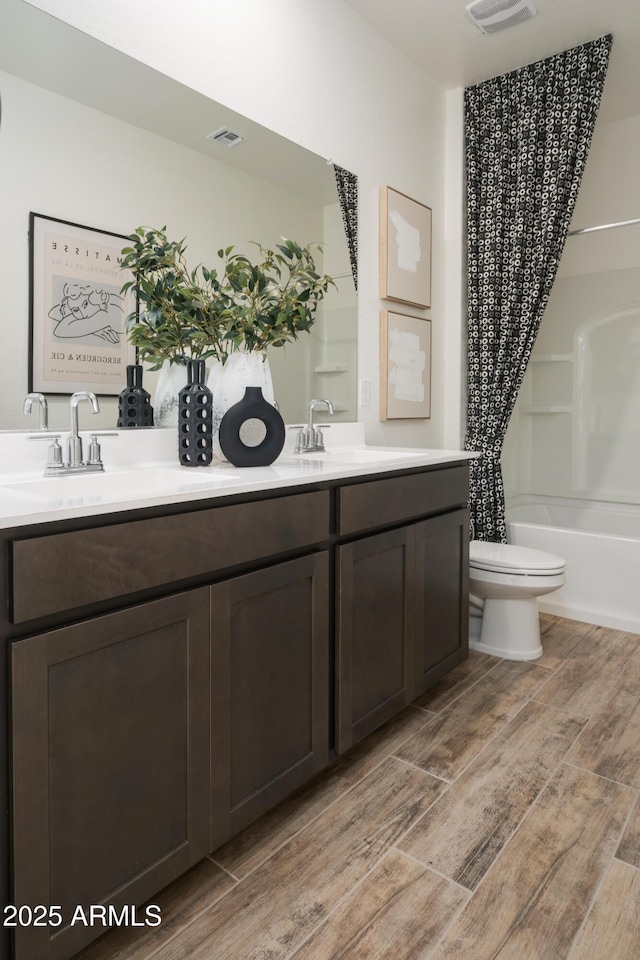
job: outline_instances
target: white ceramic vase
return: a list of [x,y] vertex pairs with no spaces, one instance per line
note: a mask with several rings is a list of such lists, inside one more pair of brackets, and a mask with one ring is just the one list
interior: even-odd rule
[[187,383],[187,364],[172,363],[165,361],[160,370],[154,394],[154,422],[157,427],[178,427],[178,393]]
[[[226,411],[244,397],[246,387],[261,387],[264,398],[270,403],[274,405],[274,392],[269,362],[265,353],[240,350],[231,353],[224,364],[216,360],[210,368],[207,384],[212,394],[213,430],[214,451],[220,459],[225,459],[218,442],[219,425]],[[263,423],[249,421],[242,429],[242,441],[250,445],[261,443],[264,433]]]

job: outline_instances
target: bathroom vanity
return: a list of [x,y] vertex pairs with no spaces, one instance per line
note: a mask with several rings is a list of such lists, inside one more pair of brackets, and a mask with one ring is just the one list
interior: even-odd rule
[[[2,738],[3,786],[10,784],[11,828],[2,802],[2,864],[11,856],[11,876],[2,873],[3,900],[19,905],[58,907],[63,923],[16,926],[12,931],[17,960],[66,959],[104,932],[102,927],[69,923],[78,904],[139,905],[315,775],[335,757],[366,736],[468,656],[468,456],[456,451],[408,451],[376,457],[369,447],[334,458],[285,457],[270,468],[222,471],[224,482],[214,483],[214,471],[175,470],[174,489],[142,493],[153,472],[139,472],[140,489],[119,500],[99,497],[26,505],[35,488],[19,481],[8,486],[2,544],[2,688],[9,730]],[[11,956],[5,940],[0,957]]]

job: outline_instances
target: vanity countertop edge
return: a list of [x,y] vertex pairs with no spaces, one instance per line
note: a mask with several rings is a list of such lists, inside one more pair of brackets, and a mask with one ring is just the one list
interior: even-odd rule
[[[348,481],[366,481],[370,478],[432,468],[442,468],[469,461],[477,455],[466,451],[391,447],[375,447],[362,444],[352,448],[336,447],[346,457],[348,448],[354,450],[354,462],[331,461],[331,450],[325,459],[286,452],[269,467],[237,468],[228,463],[202,468],[181,467],[174,461],[159,459],[134,466],[115,463],[99,476],[76,477],[45,479],[37,472],[0,474],[0,529],[16,528],[77,518],[87,518],[172,505],[179,506],[225,500],[253,494],[280,494],[289,490]],[[39,495],[28,493],[35,485]],[[64,493],[60,494],[61,479],[65,484]],[[359,463],[357,458],[366,455],[366,461]]]

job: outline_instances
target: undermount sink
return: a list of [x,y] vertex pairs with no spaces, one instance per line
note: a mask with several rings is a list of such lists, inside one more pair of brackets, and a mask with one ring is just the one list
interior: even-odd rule
[[196,489],[206,490],[231,482],[232,477],[214,476],[209,471],[205,477],[200,473],[192,475],[185,470],[160,467],[98,473],[77,474],[55,477],[43,477],[3,484],[2,489],[16,492],[24,496],[46,501],[88,499],[97,502],[103,500],[124,500],[142,495],[155,496],[173,493],[178,494]]
[[382,463],[387,461],[405,459],[415,456],[417,451],[392,450],[362,447],[355,447],[351,448],[338,448],[321,452],[300,454],[301,458],[317,459],[329,462],[352,464],[364,463],[366,464],[378,462]]

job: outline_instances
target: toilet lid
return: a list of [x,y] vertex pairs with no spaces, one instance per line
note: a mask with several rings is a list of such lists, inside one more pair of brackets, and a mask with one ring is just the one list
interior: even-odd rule
[[500,573],[543,575],[549,575],[561,573],[565,570],[565,560],[561,557],[544,551],[507,544],[500,544],[473,540],[470,544],[470,567]]

